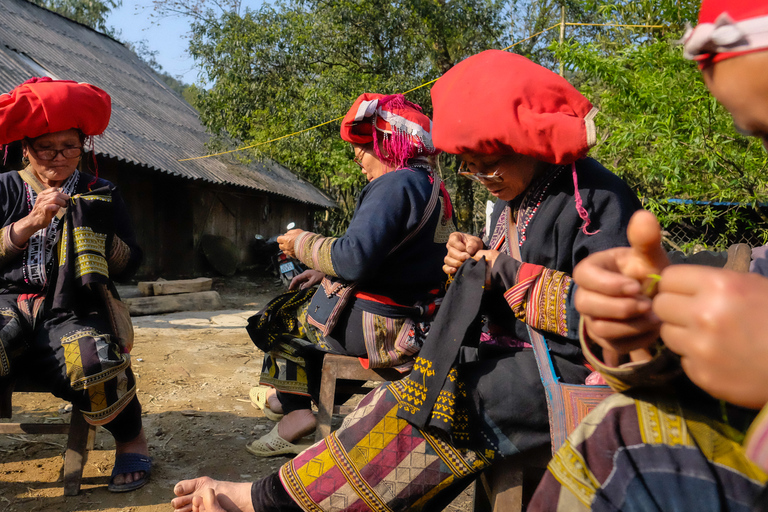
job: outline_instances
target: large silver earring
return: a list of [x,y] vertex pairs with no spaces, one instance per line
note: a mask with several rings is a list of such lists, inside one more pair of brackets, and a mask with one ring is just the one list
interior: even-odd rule
[[22,158],[22,163],[23,163],[25,167],[31,164],[30,163],[28,156],[24,155]]

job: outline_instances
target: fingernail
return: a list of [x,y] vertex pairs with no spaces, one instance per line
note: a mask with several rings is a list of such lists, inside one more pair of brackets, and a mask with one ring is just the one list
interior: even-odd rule
[[623,285],[621,289],[622,293],[626,295],[634,295],[639,294],[641,290],[640,283],[635,281],[631,281]]
[[651,301],[646,299],[647,300],[642,300],[638,301],[637,307],[637,311],[640,313],[644,313],[649,311],[651,309],[652,305]]

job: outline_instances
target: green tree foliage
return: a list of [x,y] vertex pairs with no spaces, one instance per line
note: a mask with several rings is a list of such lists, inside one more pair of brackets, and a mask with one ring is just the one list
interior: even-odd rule
[[114,29],[106,25],[106,19],[111,10],[122,6],[122,0],[29,0],[35,4],[58,13],[68,18],[105,33],[111,36],[115,35]]
[[696,21],[696,2],[626,2],[619,4],[603,4],[599,12],[604,23],[645,24],[663,24],[662,28],[602,34],[587,41],[577,35],[570,38],[562,47],[552,46],[555,55],[567,63],[568,78],[602,110],[596,119],[600,142],[591,154],[614,172],[628,181],[649,208],[658,214],[664,226],[682,223],[691,225],[716,226],[720,233],[719,246],[726,245],[739,229],[749,225],[744,209],[715,209],[698,205],[668,203],[668,199],[721,202],[746,203],[755,207],[768,198],[765,177],[768,161],[759,141],[736,134],[729,114],[709,93],[695,64],[683,58],[681,46],[675,41],[683,34],[686,21]]
[[[695,21],[700,0],[394,0],[281,0],[243,13],[239,0],[154,1],[160,15],[184,15],[193,20],[189,50],[200,66],[202,81],[211,87],[193,89],[195,103],[219,150],[258,143],[301,132],[254,148],[250,156],[273,158],[295,170],[333,196],[342,207],[323,229],[327,232],[340,232],[349,218],[358,192],[364,184],[348,146],[338,137],[338,121],[304,132],[308,128],[343,115],[356,96],[363,92],[404,92],[436,78],[463,58],[489,48],[500,48],[522,40],[513,50],[556,71],[564,64],[566,77],[602,110],[597,118],[599,143],[591,154],[628,181],[666,226],[682,221],[718,227],[725,239],[744,227],[740,213],[667,203],[668,198],[759,204],[766,201],[766,158],[758,144],[735,133],[728,115],[707,92],[696,66],[682,58],[680,47],[673,42],[683,35],[686,23]],[[461,229],[478,232],[484,219],[485,189],[455,178],[456,159],[448,154],[439,159],[455,202]],[[408,97],[432,112],[427,87],[410,92]],[[545,30],[561,22],[562,6],[568,27]],[[650,27],[618,27],[605,25],[654,25]]]
[[[378,0],[288,0],[241,13],[231,9],[196,9],[188,15],[193,19],[190,52],[201,67],[201,76],[212,88],[200,92],[196,102],[203,122],[217,138],[222,147],[265,141],[301,130],[343,115],[357,96],[365,91],[386,93],[403,92],[436,78],[460,60],[479,51],[500,45],[502,3],[489,0],[404,0],[389,2]],[[325,231],[338,231],[349,218],[358,192],[364,183],[358,168],[352,162],[352,150],[338,136],[339,123],[335,122],[309,132],[256,148],[258,154],[281,162],[333,195],[342,207]],[[473,200],[471,183],[459,183],[457,210],[466,226],[471,221]],[[408,98],[422,105],[430,114],[429,87],[410,93]],[[179,2],[172,2],[171,11],[178,13]],[[455,170],[455,161],[444,161]]]

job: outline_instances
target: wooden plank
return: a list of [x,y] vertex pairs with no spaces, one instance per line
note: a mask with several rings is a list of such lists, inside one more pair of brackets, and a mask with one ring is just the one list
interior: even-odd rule
[[201,278],[181,280],[172,280],[155,282],[153,286],[154,296],[186,293],[190,293],[208,291],[212,289],[212,279],[201,277]]
[[137,287],[139,291],[142,296],[154,296],[154,290],[153,286],[156,282],[138,282]]
[[180,311],[200,311],[222,309],[222,302],[218,292],[212,291],[200,292],[158,296],[142,297],[125,299],[123,302],[128,305],[131,316],[137,316],[159,314]]
[[33,423],[0,423],[0,434],[69,434],[70,424],[55,424]]
[[155,281],[144,281],[137,283],[137,287],[142,296],[152,296],[199,292],[211,290],[212,286],[212,278],[201,278],[178,280],[171,280],[159,279]]

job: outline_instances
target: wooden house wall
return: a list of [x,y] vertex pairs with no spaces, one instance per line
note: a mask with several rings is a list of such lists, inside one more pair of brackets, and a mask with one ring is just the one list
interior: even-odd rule
[[294,221],[297,227],[311,229],[313,206],[253,190],[196,182],[110,159],[99,162],[99,175],[117,184],[128,206],[139,244],[145,251],[144,261],[136,277],[141,279],[178,278],[216,274],[202,254],[200,243],[203,234],[225,236],[237,247],[241,270],[253,267],[253,239],[256,234],[268,237],[285,232],[286,224]]

